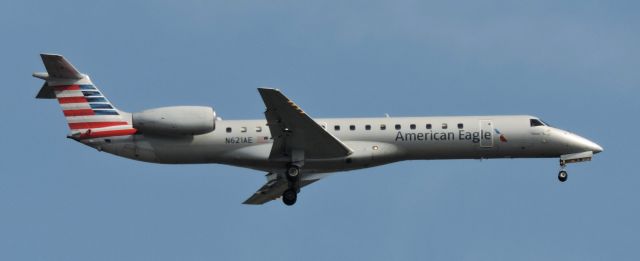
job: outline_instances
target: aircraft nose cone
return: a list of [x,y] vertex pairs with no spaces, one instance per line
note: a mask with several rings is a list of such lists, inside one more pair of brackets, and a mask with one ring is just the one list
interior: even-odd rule
[[594,154],[599,153],[603,151],[603,148],[599,145],[594,142],[580,136],[576,135],[575,135],[572,142],[574,147],[581,149],[579,150],[588,151],[592,151]]
[[599,153],[603,151],[604,149],[599,145],[595,143],[590,141],[591,145],[590,143],[591,150],[595,155],[595,153]]

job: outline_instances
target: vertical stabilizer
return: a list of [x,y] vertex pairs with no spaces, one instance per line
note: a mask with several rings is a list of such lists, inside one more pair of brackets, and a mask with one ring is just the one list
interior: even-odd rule
[[71,137],[79,139],[112,136],[131,135],[137,131],[131,126],[131,115],[125,112],[119,111],[90,80],[89,76],[81,73],[69,62],[62,55],[50,54],[41,54],[47,73],[34,73],[32,76],[45,80],[45,83],[35,98],[48,99],[57,99],[61,107],[71,132]]

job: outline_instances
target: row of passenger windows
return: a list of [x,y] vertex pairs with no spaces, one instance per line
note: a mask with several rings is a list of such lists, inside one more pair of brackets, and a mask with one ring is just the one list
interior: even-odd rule
[[[240,127],[240,131],[243,133],[247,132],[248,130],[248,128],[246,127]],[[257,126],[256,128],[255,126],[255,132],[262,132],[262,128],[261,126]],[[227,127],[226,130],[227,133],[231,133],[232,132],[232,128],[231,127]]]
[[[385,130],[387,129],[387,125],[385,124],[380,124],[379,127],[380,130]],[[400,124],[395,124],[394,127],[395,130],[400,130],[402,129],[402,125]],[[417,125],[415,124],[409,124],[409,129],[413,130],[417,129]],[[368,124],[364,126],[364,129],[368,131],[372,129],[372,125]],[[341,125],[334,125],[334,130],[336,131],[340,131],[341,129]],[[356,125],[349,125],[349,130],[354,131],[356,130]],[[441,128],[444,129],[448,129],[448,124],[446,123],[442,123]],[[432,129],[433,125],[428,123],[425,126],[426,129]],[[464,125],[462,123],[458,123],[457,125],[458,129],[463,129]],[[322,128],[325,128],[324,124]]]
[[[534,119],[530,119],[530,127],[545,126],[550,126],[542,121],[543,120]],[[380,124],[379,127],[380,130],[387,130],[387,124]],[[364,129],[368,131],[372,129],[372,125],[368,124],[364,125]],[[401,130],[403,125],[399,124],[395,124],[394,126],[395,130]],[[417,124],[410,124],[408,129],[414,130],[417,128]],[[341,125],[334,125],[334,131],[341,131]],[[448,129],[448,124],[443,122],[440,129]],[[262,132],[263,127],[257,126],[255,128],[255,132]],[[349,130],[354,131],[356,130],[356,125],[349,125]],[[248,131],[247,127],[240,127],[240,131],[244,133]],[[463,123],[458,123],[457,126],[458,129],[463,129],[464,127]],[[426,129],[432,129],[432,124],[428,123],[425,126]],[[226,130],[227,134],[232,132],[232,127],[227,127]],[[326,129],[327,125],[323,124],[322,123],[322,127]]]
[[[372,130],[372,125],[368,124],[363,126],[366,131]],[[380,130],[386,130],[388,125],[384,124],[380,124],[379,127]],[[401,130],[403,125],[399,124],[395,124],[394,126],[395,130]],[[341,125],[334,125],[334,131],[341,131]],[[417,124],[410,124],[409,129],[413,130],[417,129]],[[255,132],[262,132],[262,127],[258,125],[255,129]],[[356,130],[356,125],[349,125],[349,130],[354,131]],[[448,123],[442,123],[441,128],[444,129],[448,129]],[[464,127],[463,123],[458,123],[457,126],[458,129],[463,129]],[[241,127],[240,130],[242,133],[247,132],[247,127]],[[426,124],[425,127],[427,129],[431,129],[433,128],[432,124]],[[226,131],[228,133],[232,133],[232,128],[227,126]],[[323,124],[322,127],[326,129],[326,125]]]

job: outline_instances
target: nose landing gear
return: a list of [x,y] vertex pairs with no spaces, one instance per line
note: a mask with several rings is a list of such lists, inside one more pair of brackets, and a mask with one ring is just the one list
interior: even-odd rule
[[560,157],[560,170],[558,174],[558,179],[560,182],[564,182],[567,180],[568,176],[567,172],[565,170],[566,164],[582,162],[589,161],[592,159],[593,153],[592,151],[587,151],[585,152],[562,155]]
[[568,176],[567,172],[565,170],[561,170],[558,175],[558,180],[561,182],[565,182],[567,180]]
[[565,161],[561,160],[560,161],[560,168],[561,168],[558,174],[558,179],[560,182],[564,182],[566,181],[568,177],[568,173],[565,171],[566,163]]

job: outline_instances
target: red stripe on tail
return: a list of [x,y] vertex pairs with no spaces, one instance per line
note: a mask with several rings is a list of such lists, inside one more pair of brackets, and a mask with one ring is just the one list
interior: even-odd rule
[[57,86],[53,87],[55,91],[75,90],[80,90],[80,86],[78,85],[65,85],[61,86]]
[[60,104],[75,103],[87,103],[87,101],[85,97],[81,96],[82,97],[62,97],[58,98],[58,100]]
[[81,134],[79,138],[81,139],[94,138],[106,137],[123,136],[136,134],[137,130],[132,128],[132,129],[115,130],[107,131],[87,132],[83,134]]
[[74,129],[87,129],[102,128],[107,127],[124,125],[128,125],[128,123],[126,122],[81,122],[77,123],[69,123],[69,128],[73,130]]
[[94,111],[91,109],[77,109],[75,110],[63,110],[64,116],[84,116],[95,115]]

